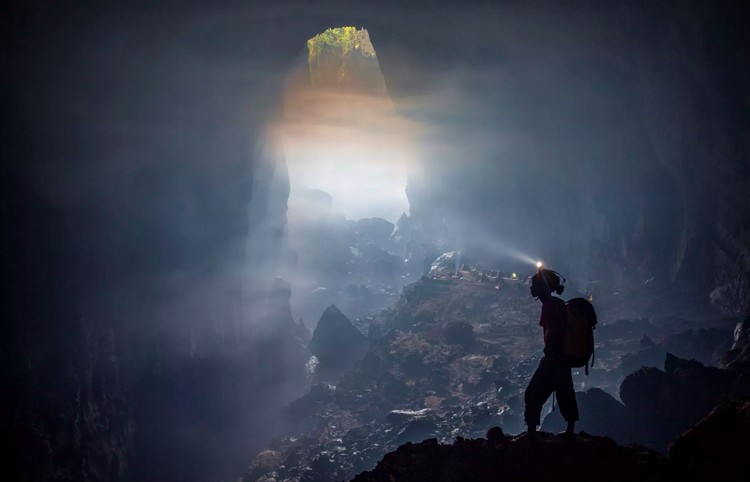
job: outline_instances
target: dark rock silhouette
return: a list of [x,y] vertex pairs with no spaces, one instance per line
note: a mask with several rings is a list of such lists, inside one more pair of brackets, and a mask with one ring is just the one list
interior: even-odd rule
[[367,339],[335,305],[330,305],[325,311],[321,317],[314,332],[309,344],[310,351],[319,359],[321,369],[332,369],[343,370],[350,367],[354,361],[363,355],[367,345]]
[[741,373],[750,373],[750,312],[748,312],[744,319],[737,324],[734,333],[733,342],[731,348],[720,360],[719,365],[724,368]]
[[620,388],[620,397],[626,408],[626,418],[630,423],[629,430],[638,435],[640,443],[662,450],[680,434],[694,425],[717,404],[732,398],[738,377],[736,373],[713,367],[707,367],[694,360],[684,360],[667,353],[664,371],[651,367],[643,367],[625,378]]
[[747,455],[747,444],[750,439],[750,399],[731,401],[718,406],[695,426],[678,438],[669,448],[669,457],[679,480],[694,481],[720,480],[725,481],[746,481],[750,475],[750,459]]
[[621,447],[608,438],[579,434],[573,442],[545,433],[539,433],[537,439],[533,442],[524,437],[509,437],[492,428],[487,439],[466,439],[458,437],[453,444],[439,444],[436,439],[429,439],[417,444],[407,444],[386,455],[373,470],[359,474],[354,478],[353,482],[376,482],[397,480],[401,482],[422,481],[447,482],[472,481],[479,482],[504,480],[515,481],[564,480],[587,481],[601,480],[605,475],[607,480],[624,482],[638,480],[658,481],[666,480],[666,461],[650,450],[639,446]]

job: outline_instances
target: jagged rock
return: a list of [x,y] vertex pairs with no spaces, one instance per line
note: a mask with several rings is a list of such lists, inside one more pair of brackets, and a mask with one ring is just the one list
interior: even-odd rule
[[717,362],[729,347],[729,332],[726,328],[690,329],[667,335],[659,343],[654,343],[648,335],[644,335],[640,341],[640,350],[622,356],[620,371],[624,376],[643,366],[652,367],[661,367],[666,353],[671,353],[680,358],[693,358],[706,365],[711,365]]
[[435,438],[416,444],[407,444],[388,454],[378,463],[375,469],[358,475],[352,482],[367,482],[392,481],[407,482],[416,481],[454,482],[470,480],[476,482],[505,480],[512,481],[565,480],[588,481],[600,481],[606,475],[606,480],[626,482],[636,480],[659,481],[666,480],[666,462],[656,454],[642,447],[634,446],[627,448],[619,446],[609,439],[581,434],[572,442],[566,442],[562,438],[541,433],[533,443],[524,438],[512,439],[499,433],[492,433],[492,440],[458,438],[454,444],[439,444]]
[[750,439],[750,399],[727,402],[717,407],[696,425],[677,439],[669,448],[669,458],[678,476],[677,480],[700,481],[714,480],[731,481],[746,481],[750,476],[750,459],[747,455],[747,444]]
[[734,331],[733,342],[730,349],[721,359],[719,363],[720,367],[735,371],[741,373],[750,373],[750,313],[748,313],[742,321],[737,324]]
[[644,367],[625,378],[620,388],[620,397],[626,408],[627,418],[631,423],[631,430],[639,435],[639,440],[646,445],[662,450],[681,433],[688,429],[696,423],[717,404],[731,397],[737,378],[737,374],[714,367],[707,367],[694,360],[683,360],[667,353],[664,371],[650,367]]
[[621,357],[620,368],[619,372],[626,376],[642,367],[650,367],[657,368],[662,366],[667,352],[659,346],[651,346],[642,349],[634,353],[627,353]]
[[428,273],[433,276],[436,275],[444,275],[456,272],[458,267],[457,262],[459,256],[457,251],[453,251],[442,254],[432,262]]
[[367,346],[367,339],[335,305],[330,305],[322,315],[316,327],[309,345],[310,351],[319,359],[321,368],[333,368],[344,369],[350,367],[356,359],[362,356]]

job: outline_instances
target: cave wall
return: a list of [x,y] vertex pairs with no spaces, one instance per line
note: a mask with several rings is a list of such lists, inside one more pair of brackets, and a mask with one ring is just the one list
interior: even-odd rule
[[[522,5],[512,2],[502,7],[475,6],[456,11],[425,11],[422,21],[451,34],[413,39],[408,26],[416,19],[404,15],[385,26],[368,26],[390,91],[403,114],[432,124],[427,141],[437,145],[424,159],[424,174],[410,179],[410,203],[417,216],[449,219],[454,246],[486,256],[494,254],[484,239],[489,232],[494,241],[525,249],[578,279],[597,280],[614,290],[636,287],[652,277],[663,288],[689,289],[707,302],[710,297],[723,311],[737,314],[748,307],[747,208],[748,166],[747,153],[747,34],[739,19],[748,17],[744,5],[678,2],[609,4],[534,2]],[[471,218],[473,230],[461,223]],[[445,101],[453,95],[461,102]]]
[[[285,209],[283,170],[259,168],[266,122],[276,114],[283,79],[307,39],[331,26],[350,24],[367,26],[391,95],[402,114],[430,124],[431,147],[425,176],[410,181],[411,212],[428,227],[460,233],[469,215],[487,236],[549,254],[549,259],[621,286],[651,275],[700,287],[704,293],[724,285],[728,311],[747,305],[748,270],[747,55],[742,11],[672,3],[605,6],[508,2],[501,8],[488,4],[397,7],[382,1],[377,5],[298,4],[276,10],[252,6],[101,6],[95,9],[14,5],[5,17],[3,60],[8,67],[2,99],[12,126],[3,133],[3,278],[14,281],[3,302],[2,383],[6,387],[1,422],[14,480],[206,479],[234,473],[273,432],[267,409],[289,397],[275,381],[291,373],[263,371],[284,356],[259,335],[255,294],[244,295],[249,284],[263,291],[264,273],[279,253]],[[430,101],[453,86],[449,104]]]

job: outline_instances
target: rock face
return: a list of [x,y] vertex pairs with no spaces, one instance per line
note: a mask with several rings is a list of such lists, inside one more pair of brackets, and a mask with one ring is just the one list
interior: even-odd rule
[[363,354],[367,346],[367,339],[335,305],[331,305],[324,312],[314,332],[309,344],[310,351],[319,359],[321,369],[338,369],[343,370],[351,366],[355,360]]
[[742,321],[738,323],[735,329],[733,343],[730,350],[721,358],[719,365],[724,368],[741,373],[750,373],[750,311]]
[[[423,19],[421,9],[400,10],[385,23],[381,11],[370,18],[355,1],[331,10],[336,15],[293,15],[255,24],[255,28],[217,28],[215,21],[256,18],[255,11],[205,11],[211,22],[195,22],[194,9],[169,10],[169,26],[160,7],[121,21],[123,12],[102,2],[94,13],[53,4],[38,10],[16,1],[5,16],[3,58],[9,66],[2,90],[10,125],[2,172],[3,280],[12,280],[2,307],[2,427],[13,464],[9,479],[130,479],[205,480],[228,478],[248,450],[248,433],[266,433],[264,407],[281,401],[267,367],[285,361],[265,343],[241,333],[256,320],[252,303],[265,301],[275,261],[282,256],[286,179],[263,133],[288,67],[307,38],[344,18],[373,19],[372,37],[396,108],[409,110],[411,95],[447,83],[441,72],[503,72],[502,90],[485,77],[466,77],[467,91],[490,82],[492,96],[479,89],[431,116],[446,134],[438,148],[451,144],[472,169],[431,156],[427,177],[410,182],[411,223],[424,231],[413,240],[434,239],[439,253],[456,248],[455,233],[467,233],[478,251],[496,248],[494,233],[511,233],[511,245],[573,257],[614,287],[638,285],[649,278],[698,286],[699,301],[712,291],[717,307],[739,314],[748,301],[747,125],[748,71],[747,5],[741,2],[640,2],[624,15],[621,3],[574,2],[578,8],[553,11],[540,22],[538,8],[514,7],[511,15],[462,2],[460,14],[493,27],[463,29],[461,42],[438,32],[456,27],[453,14],[431,25],[439,43],[423,42],[412,31]],[[457,393],[474,403],[468,392],[508,368],[433,347],[405,331],[392,345],[409,351],[394,364],[382,358],[390,343],[362,360],[367,383],[341,395],[372,400],[380,411],[408,404],[428,388],[448,401]],[[626,406],[677,410],[712,384],[691,386],[678,375],[689,367],[669,373],[646,369],[628,382]],[[536,234],[558,217],[574,235],[544,245]],[[442,329],[417,316],[400,320],[429,339],[441,340]],[[468,135],[455,124],[473,124],[484,126],[494,143],[473,146],[483,131]],[[448,312],[463,314],[474,306],[463,301]],[[481,232],[462,229],[467,218],[482,226]],[[451,106],[472,104],[468,119]],[[519,37],[513,25],[529,25],[528,33]],[[524,383],[501,374],[514,390]],[[251,274],[234,272],[247,259]],[[541,216],[519,215],[520,204]],[[247,147],[257,139],[260,151],[249,155]],[[315,468],[322,472],[329,457],[321,457]],[[575,184],[559,181],[572,170]]]
[[[621,403],[608,394],[596,388],[583,392],[575,392],[579,407],[580,419],[576,427],[584,432],[606,435],[622,444],[641,443],[665,452],[669,443],[686,430],[693,426],[715,406],[722,402],[747,396],[748,381],[734,372],[714,367],[707,367],[694,360],[686,360],[667,354],[663,371],[653,367],[644,367],[627,376],[620,387]],[[564,429],[565,423],[557,409],[546,416],[541,427],[546,431],[556,432]]]
[[640,443],[662,450],[680,434],[694,425],[717,404],[733,397],[738,377],[736,373],[713,367],[707,367],[694,360],[681,360],[668,353],[663,371],[655,368],[644,367],[625,378],[620,388],[620,397],[626,408],[625,415],[631,434],[638,434]]
[[669,448],[669,457],[680,480],[697,481],[719,480],[728,481],[746,481],[750,475],[750,459],[747,455],[747,444],[750,439],[750,399],[744,399],[726,403],[719,406],[692,428],[680,436]]
[[417,444],[407,444],[388,454],[380,461],[375,469],[358,475],[354,478],[354,482],[418,481],[457,482],[470,480],[478,482],[505,480],[512,481],[569,480],[584,481],[599,481],[606,474],[606,479],[625,482],[634,480],[657,481],[666,480],[666,464],[659,456],[642,447],[634,446],[626,448],[619,446],[610,439],[580,434],[571,442],[541,432],[533,443],[526,439],[503,436],[502,432],[489,434],[491,440],[457,438],[453,444],[440,444],[433,438]]
[[[540,359],[541,335],[538,331],[538,302],[530,298],[525,290],[500,288],[479,269],[468,268],[444,277],[424,277],[404,290],[404,296],[396,305],[369,322],[367,351],[336,382],[315,384],[309,393],[285,407],[283,435],[267,447],[282,454],[283,464],[272,472],[278,481],[346,480],[374,467],[376,460],[406,442],[417,442],[433,437],[445,445],[459,436],[478,437],[495,424],[508,433],[523,432],[523,392]],[[691,361],[662,356],[658,368],[643,369],[644,380],[633,374],[624,386],[623,404],[599,387],[577,392],[581,415],[578,428],[588,433],[610,437],[620,444],[639,443],[663,452],[672,440],[699,420],[723,397],[733,397],[737,392],[737,374]],[[606,322],[597,336],[597,362],[589,377],[573,374],[578,389],[601,383],[608,388],[620,384],[619,362],[622,352],[643,346],[654,347],[675,333],[685,333],[686,319],[648,322]],[[544,419],[544,431],[560,431],[564,426],[557,409]],[[685,349],[705,353],[691,341],[699,338],[691,332]],[[656,344],[643,339],[645,334],[660,341]],[[604,297],[599,303],[608,312]]]
[[4,393],[0,400],[0,441],[6,449],[4,456],[5,477],[9,480],[90,480],[117,481],[127,471],[132,460],[133,422],[132,398],[116,331],[103,306],[112,300],[106,289],[106,276],[93,285],[88,277],[101,275],[97,264],[80,262],[95,248],[77,246],[67,227],[64,212],[29,187],[2,176],[0,180],[4,201],[0,207],[0,217],[4,227],[0,231],[0,239],[4,247],[0,255],[3,277],[9,283],[0,306],[0,380]]

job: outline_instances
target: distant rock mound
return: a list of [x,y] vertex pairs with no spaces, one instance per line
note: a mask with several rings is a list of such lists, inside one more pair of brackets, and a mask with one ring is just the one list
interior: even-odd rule
[[718,404],[734,397],[738,375],[730,371],[704,365],[694,360],[684,360],[667,353],[664,371],[651,367],[644,367],[626,377],[620,388],[620,397],[626,408],[626,417],[631,423],[630,428],[633,434],[637,434],[640,442],[663,451],[671,441],[698,422],[707,413]]
[[385,456],[372,471],[362,472],[354,478],[353,482],[418,481],[449,482],[469,481],[479,482],[490,481],[529,481],[552,480],[599,481],[605,479],[609,481],[628,481],[639,480],[658,481],[667,480],[667,462],[657,454],[643,447],[633,445],[626,448],[618,445],[609,438],[580,434],[572,441],[567,441],[560,437],[540,432],[533,442],[524,437],[511,437],[503,435],[499,428],[495,427],[488,432],[488,439],[464,439],[459,436],[453,444],[439,444],[436,439],[429,439],[417,444],[406,444]]
[[331,305],[324,311],[309,343],[309,349],[319,360],[321,369],[333,369],[342,370],[350,367],[359,357],[363,355],[367,347],[367,339],[335,305]]
[[[605,392],[597,388],[576,393],[581,418],[577,424],[577,428],[586,432],[610,437],[622,444],[638,442],[666,453],[667,445],[681,434],[697,423],[717,404],[750,395],[750,378],[743,378],[734,372],[713,367],[707,367],[695,360],[686,360],[667,354],[664,360],[664,370],[645,366],[626,377],[620,388],[621,403]],[[557,409],[545,416],[542,426],[543,431],[557,432],[564,429],[565,423]]]

